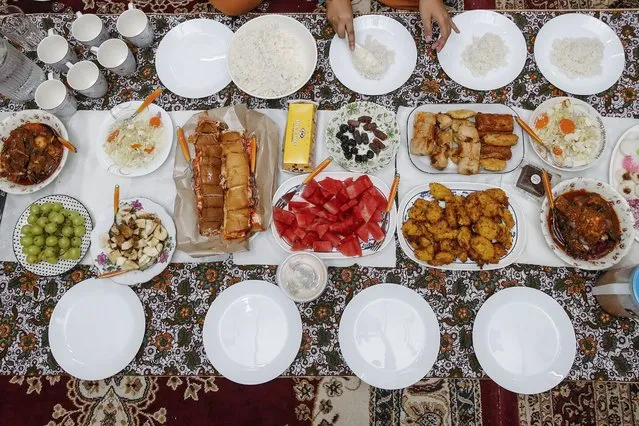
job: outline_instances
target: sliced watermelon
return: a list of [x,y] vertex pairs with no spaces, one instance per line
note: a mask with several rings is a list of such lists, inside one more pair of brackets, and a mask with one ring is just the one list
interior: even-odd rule
[[311,207],[311,204],[301,201],[290,201],[288,205],[289,209],[293,212],[294,212],[305,209],[306,208]]
[[355,216],[360,218],[364,223],[369,222],[372,217],[377,209],[378,203],[378,199],[374,197],[370,196],[362,196],[358,205],[358,211],[353,213]]
[[383,218],[383,210],[377,209],[371,218],[372,219],[368,222],[372,222],[379,223]]
[[311,231],[306,234],[306,235],[302,240],[302,244],[304,244],[307,248],[311,248],[313,247],[313,243],[319,240],[318,234],[315,232]]
[[345,187],[346,186],[347,186],[351,184],[354,180],[352,177],[350,177],[348,178],[343,181]]
[[345,212],[351,209],[358,204],[358,200],[354,199],[353,199],[344,204],[340,207],[340,211]]
[[346,187],[346,191],[348,195],[349,199],[354,199],[367,190],[373,186],[372,182],[367,175],[362,175],[358,178],[351,184]]
[[318,252],[331,252],[333,249],[333,245],[328,241],[324,241],[320,240],[318,241],[314,241],[313,244],[313,251]]
[[295,233],[296,228],[291,227],[291,228],[286,229],[281,235],[284,240],[290,245],[293,246],[299,239],[299,238]]
[[331,198],[334,194],[333,194],[325,189],[321,186],[319,188],[321,193],[323,197],[323,198],[327,199]]
[[318,234],[319,239],[320,238],[323,238],[326,233],[329,229],[330,224],[320,224],[315,227],[315,228]]
[[347,193],[346,188],[344,188],[337,193],[336,198],[340,203],[340,204],[344,204],[348,202],[350,199]]
[[321,191],[317,191],[311,195],[307,200],[316,206],[321,207],[322,207],[326,200],[323,196],[322,197]]
[[328,214],[326,219],[330,222],[336,222],[338,219],[338,215]]
[[303,229],[306,229],[310,227],[313,222],[316,216],[306,211],[299,211],[294,214],[295,218],[297,222],[297,226]]
[[360,240],[365,243],[368,242],[369,238],[369,229],[367,224],[364,224],[357,229],[356,233]]
[[318,182],[319,186],[324,190],[332,195],[336,195],[343,187],[343,185],[341,181],[334,179],[330,177],[326,177],[321,181]]
[[337,247],[341,242],[342,240],[343,239],[338,236],[330,232],[326,232],[323,236],[322,238],[327,241],[331,243],[333,247]]
[[306,185],[301,195],[306,200],[310,201],[310,197],[316,192],[319,187],[319,186],[315,180],[314,179],[309,182]]
[[294,251],[302,251],[310,247],[305,246],[302,242],[301,242],[299,241],[292,245],[291,250]]
[[341,204],[337,197],[333,197],[333,198],[326,202],[323,206],[324,209],[331,214],[335,215],[339,213]]
[[346,256],[361,256],[362,252],[360,244],[358,240],[355,236],[351,236],[343,241],[337,248],[339,252]]
[[386,235],[385,233],[378,224],[378,223],[370,221],[366,226],[368,227],[368,231],[373,238],[377,241],[383,241]]
[[296,237],[296,241],[301,240],[306,237],[306,231],[300,228],[295,228],[293,232]]
[[277,221],[274,221],[273,224],[275,227],[277,234],[281,236],[285,233],[288,228],[289,230],[289,228],[285,223]]
[[274,221],[284,223],[282,224],[290,225],[294,223],[295,219],[296,219],[294,214],[286,210],[277,207],[273,207],[273,215]]
[[364,195],[371,196],[377,199],[378,199],[378,203],[386,205],[387,201],[387,199],[381,191],[376,187],[372,187],[370,188],[364,192]]

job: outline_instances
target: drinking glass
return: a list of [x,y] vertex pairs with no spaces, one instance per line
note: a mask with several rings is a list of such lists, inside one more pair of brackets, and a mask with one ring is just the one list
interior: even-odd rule
[[34,99],[36,89],[45,79],[44,73],[40,67],[10,44],[7,40],[0,38],[0,92],[11,99],[18,101],[26,101]]
[[22,10],[18,7],[13,5],[0,6],[0,21],[0,32],[11,41],[28,51],[32,51],[36,50],[39,43],[46,35],[44,31],[38,28],[34,21],[28,16],[24,14]]

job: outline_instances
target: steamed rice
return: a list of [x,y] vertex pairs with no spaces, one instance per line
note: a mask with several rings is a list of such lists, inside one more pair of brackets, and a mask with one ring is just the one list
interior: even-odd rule
[[601,75],[604,46],[602,42],[596,38],[580,37],[582,38],[568,38],[558,39],[553,42],[550,58],[552,64],[559,68],[564,74],[570,78],[576,78],[591,77]]
[[391,65],[395,63],[395,52],[389,49],[384,45],[369,35],[362,46],[357,45],[352,53],[353,64],[356,70],[364,77],[368,79],[377,80],[381,79],[387,72]]
[[277,22],[269,21],[258,28],[249,29],[237,36],[231,45],[229,53],[229,60],[230,70],[236,84],[246,91],[266,97],[273,97],[282,96],[295,90],[304,83],[305,78],[308,74],[307,67],[299,56],[304,54],[304,47],[301,41],[295,35],[281,27]]
[[468,68],[475,77],[484,77],[491,71],[507,65],[506,57],[508,53],[508,48],[505,42],[499,35],[492,33],[487,33],[480,37],[473,37],[473,42],[464,49],[462,53],[462,62],[465,67]]

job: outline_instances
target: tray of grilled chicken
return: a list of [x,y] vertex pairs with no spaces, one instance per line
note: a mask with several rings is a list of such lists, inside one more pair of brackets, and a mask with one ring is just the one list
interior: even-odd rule
[[410,160],[416,168],[426,173],[471,175],[481,173],[507,173],[517,168],[523,160],[525,153],[525,145],[523,141],[523,130],[515,120],[516,112],[508,106],[501,104],[434,104],[417,106],[409,115],[407,125],[407,141]]

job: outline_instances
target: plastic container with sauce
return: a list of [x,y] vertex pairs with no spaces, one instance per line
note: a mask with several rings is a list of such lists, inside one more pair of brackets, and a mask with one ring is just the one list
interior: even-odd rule
[[630,317],[639,316],[639,265],[616,269],[608,271],[602,274],[597,281],[593,290],[593,294],[598,302],[604,310],[612,315],[623,317]]

